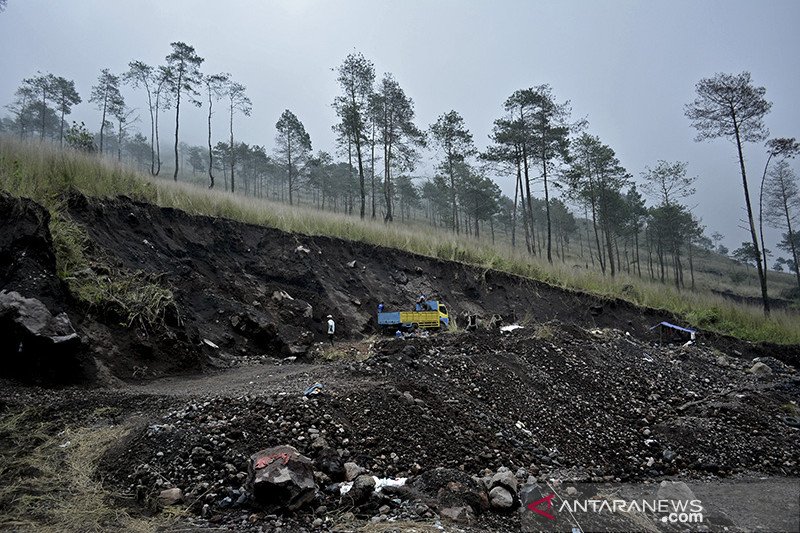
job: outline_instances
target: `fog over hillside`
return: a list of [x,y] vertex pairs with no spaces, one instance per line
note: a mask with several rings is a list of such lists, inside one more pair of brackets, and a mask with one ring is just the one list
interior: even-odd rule
[[[290,109],[304,122],[315,150],[338,151],[331,126],[338,121],[331,102],[339,92],[335,71],[347,54],[357,50],[374,63],[377,78],[390,71],[416,106],[416,125],[424,129],[450,108],[461,113],[480,150],[487,145],[493,121],[503,115],[502,103],[515,90],[549,83],[558,101],[571,100],[574,117],[586,117],[589,131],[615,150],[623,166],[638,180],[643,169],[660,159],[688,162],[688,174],[700,176],[692,206],[709,230],[725,234],[724,244],[732,250],[749,237],[740,227],[745,216],[735,146],[723,140],[696,143],[683,106],[693,99],[695,82],[719,72],[751,71],[754,84],[767,88],[766,98],[774,104],[765,121],[773,136],[797,137],[800,109],[791,102],[800,89],[800,74],[788,58],[799,45],[796,23],[800,18],[800,3],[789,1],[762,3],[744,1],[680,2],[425,2],[316,2],[301,0],[286,2],[140,1],[111,3],[98,0],[58,3],[41,0],[9,0],[0,16],[0,46],[3,50],[0,104],[9,104],[22,80],[42,71],[73,79],[83,100],[68,119],[85,121],[90,130],[99,129],[99,114],[87,98],[102,68],[121,74],[135,58],[153,65],[162,64],[174,40],[191,44],[204,59],[203,73],[228,72],[246,87],[253,104],[253,116],[237,120],[238,138],[251,144],[274,146],[275,124],[284,109]],[[181,140],[198,145],[205,144],[205,109],[185,108]],[[754,190],[765,163],[764,143],[746,144],[748,170]],[[123,94],[141,118],[133,127],[147,134],[149,127],[143,93],[126,87]],[[414,174],[429,176],[434,172],[434,154],[424,152]],[[514,196],[513,176],[493,175],[506,195]],[[227,118],[221,110],[214,118],[216,131],[224,132]],[[169,141],[171,124],[168,112],[163,118],[162,140]],[[774,250],[779,233],[771,228],[767,233],[768,247]]]

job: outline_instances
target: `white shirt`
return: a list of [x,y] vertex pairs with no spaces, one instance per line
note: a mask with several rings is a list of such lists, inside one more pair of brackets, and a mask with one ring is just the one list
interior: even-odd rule
[[335,323],[333,319],[328,319],[327,323],[328,327],[328,334],[334,334],[335,332]]

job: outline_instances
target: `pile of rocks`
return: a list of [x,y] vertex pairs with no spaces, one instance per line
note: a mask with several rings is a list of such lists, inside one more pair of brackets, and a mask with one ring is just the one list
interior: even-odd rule
[[[536,479],[560,478],[594,482],[654,481],[666,475],[693,479],[747,472],[797,473],[798,448],[791,423],[798,414],[796,399],[800,381],[794,369],[764,356],[773,373],[756,375],[748,371],[754,364],[700,346],[684,355],[632,340],[622,333],[606,330],[602,337],[575,330],[562,332],[558,339],[542,339],[523,332],[498,338],[487,333],[375,343],[374,355],[364,362],[331,362],[321,395],[304,397],[305,380],[295,393],[283,382],[278,392],[252,396],[219,396],[190,401],[153,422],[126,456],[140,466],[128,473],[127,486],[151,501],[166,489],[180,488],[186,505],[202,516],[256,514],[268,516],[281,510],[301,519],[326,524],[329,514],[351,513],[360,520],[417,520],[443,517],[465,523],[513,519],[522,502],[521,489]],[[260,449],[266,457],[275,446],[292,446],[291,458],[301,464],[302,482],[285,496],[255,497],[253,454]],[[403,487],[380,487],[380,480],[408,478]]]

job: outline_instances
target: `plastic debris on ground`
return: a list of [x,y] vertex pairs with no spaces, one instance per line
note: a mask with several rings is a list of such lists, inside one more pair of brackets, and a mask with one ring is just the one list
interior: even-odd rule
[[307,388],[304,392],[304,396],[308,396],[320,394],[323,387],[324,386],[320,383],[315,383],[315,384]]
[[500,327],[500,331],[503,332],[509,332],[513,331],[517,329],[522,329],[525,327],[518,324],[510,324],[512,325],[504,326]]
[[525,427],[524,423],[522,421],[518,421],[515,423],[515,427],[524,433],[529,436],[532,436],[533,433]]
[[[396,487],[405,485],[407,478],[379,478],[376,476],[372,476],[375,482],[375,492],[380,492],[385,487],[392,486]],[[352,481],[340,484],[340,494],[343,495],[350,491],[353,485]]]

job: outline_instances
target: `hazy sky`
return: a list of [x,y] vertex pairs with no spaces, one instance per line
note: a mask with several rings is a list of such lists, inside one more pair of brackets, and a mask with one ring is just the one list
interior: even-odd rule
[[[796,1],[441,1],[372,1],[100,0],[9,0],[5,12],[0,14],[0,105],[8,104],[21,80],[41,70],[74,79],[84,100],[70,118],[84,120],[91,129],[99,129],[99,114],[85,101],[102,67],[122,73],[131,59],[159,65],[170,51],[169,42],[180,40],[192,44],[204,59],[205,73],[228,72],[247,86],[254,108],[250,118],[237,118],[237,137],[244,142],[274,146],[274,125],[283,109],[290,109],[305,123],[315,149],[335,150],[331,125],[337,121],[330,104],[338,92],[334,70],[349,52],[359,51],[374,62],[378,77],[390,71],[415,102],[419,126],[426,127],[440,114],[454,108],[464,117],[479,147],[485,147],[493,120],[502,114],[502,103],[514,90],[549,83],[559,100],[571,100],[574,116],[588,118],[590,132],[615,149],[623,165],[637,178],[646,165],[652,166],[660,159],[688,161],[690,173],[700,177],[693,205],[711,232],[722,231],[731,249],[748,237],[740,227],[744,203],[734,145],[724,140],[696,143],[682,106],[694,98],[694,83],[717,72],[750,71],[756,84],[765,86],[773,107],[766,120],[773,136],[800,136],[800,107],[791,99],[800,95],[800,72],[796,55],[800,45],[800,2]],[[204,112],[188,108],[181,126],[182,140],[196,144],[205,143]],[[750,144],[745,147],[752,190],[757,188],[765,160],[763,146]],[[141,110],[140,129],[150,132],[143,97],[127,89],[128,102]],[[506,193],[513,194],[513,180],[498,178]],[[217,115],[219,140],[223,139],[224,115]],[[170,121],[164,117],[163,137],[169,135]],[[774,249],[775,231],[767,244]]]

